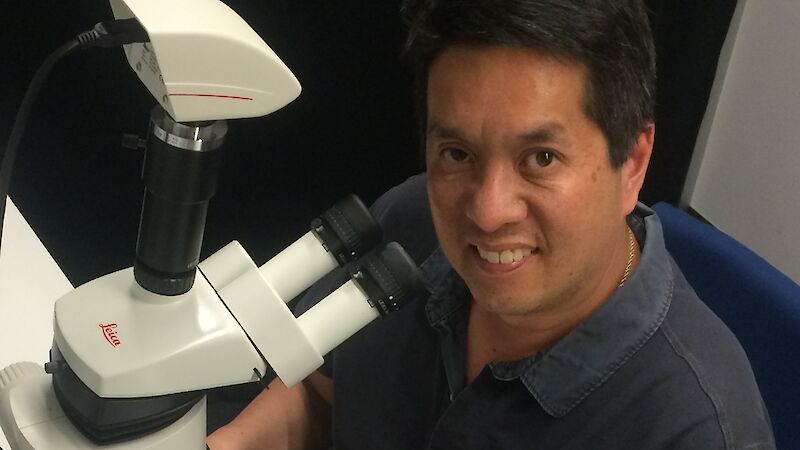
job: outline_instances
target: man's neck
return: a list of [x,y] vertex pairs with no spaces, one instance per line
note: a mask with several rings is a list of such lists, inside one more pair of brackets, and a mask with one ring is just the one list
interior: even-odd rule
[[553,317],[540,318],[543,320],[532,320],[528,317],[516,317],[510,318],[497,315],[484,309],[473,301],[468,315],[466,359],[467,383],[471,382],[489,362],[517,360],[524,358],[549,348],[566,335],[579,324],[581,320],[573,317],[569,322]]

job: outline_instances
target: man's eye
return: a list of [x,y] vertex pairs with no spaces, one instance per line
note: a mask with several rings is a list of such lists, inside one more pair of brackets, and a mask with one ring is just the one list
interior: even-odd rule
[[555,150],[536,148],[528,152],[524,157],[520,166],[522,173],[528,176],[538,177],[547,175],[552,176],[556,167],[553,163],[558,163],[560,155]]
[[545,150],[539,151],[534,154],[535,161],[538,166],[542,167],[546,167],[550,165],[554,161],[555,157],[554,153],[550,151]]
[[455,162],[463,162],[467,160],[469,156],[467,152],[463,150],[456,148],[448,148],[443,150],[442,155],[448,160]]

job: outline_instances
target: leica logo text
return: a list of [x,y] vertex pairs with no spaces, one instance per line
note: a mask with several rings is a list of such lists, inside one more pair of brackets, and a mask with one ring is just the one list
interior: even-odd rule
[[115,330],[118,326],[116,323],[112,323],[106,324],[101,323],[99,325],[103,332],[105,338],[111,345],[115,347],[120,346],[121,342]]

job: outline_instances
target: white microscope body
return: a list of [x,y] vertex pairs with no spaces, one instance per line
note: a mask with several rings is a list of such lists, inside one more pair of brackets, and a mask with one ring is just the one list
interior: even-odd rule
[[[14,450],[153,449],[206,449],[206,390],[261,380],[276,374],[287,386],[294,385],[323,364],[323,356],[372,320],[393,310],[419,290],[417,268],[396,243],[377,248],[381,235],[362,203],[354,198],[346,199],[314,220],[310,231],[259,268],[236,241],[199,263],[199,253],[208,201],[215,191],[219,152],[228,129],[223,119],[260,116],[279,109],[299,95],[301,87],[287,67],[239,16],[218,0],[110,0],[116,19],[136,18],[146,30],[151,42],[124,46],[130,64],[159,103],[152,115],[143,173],[146,188],[135,265],[78,287],[55,303],[53,348],[46,370],[32,363],[18,363],[0,371],[0,423]],[[285,304],[337,266],[347,266],[350,279],[297,319]]]

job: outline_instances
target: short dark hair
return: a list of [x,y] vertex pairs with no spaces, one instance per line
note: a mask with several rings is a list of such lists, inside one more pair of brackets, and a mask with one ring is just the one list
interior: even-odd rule
[[447,47],[455,44],[496,45],[532,48],[554,57],[583,64],[587,69],[587,82],[584,109],[587,116],[597,124],[607,139],[612,167],[619,167],[626,161],[639,134],[653,118],[655,81],[655,51],[646,10],[641,0],[405,0],[401,8],[409,32],[404,51],[404,58],[411,66],[415,80],[416,101],[423,134],[427,122],[426,97],[428,72],[434,60]]

